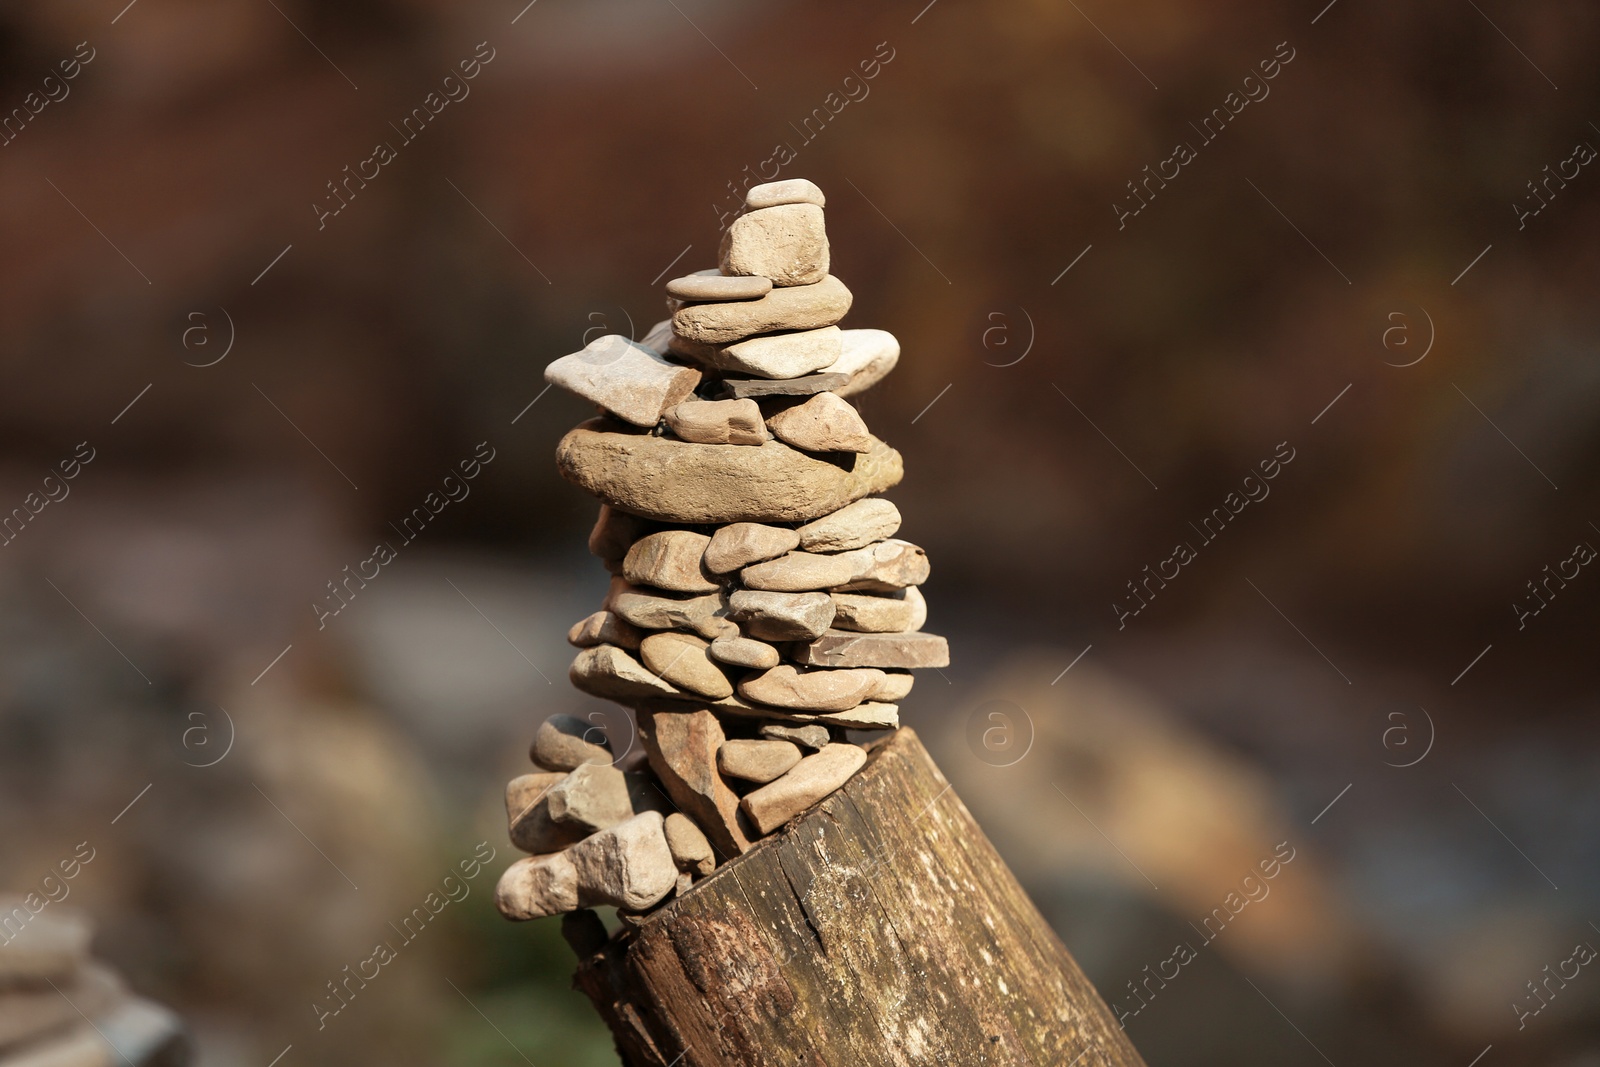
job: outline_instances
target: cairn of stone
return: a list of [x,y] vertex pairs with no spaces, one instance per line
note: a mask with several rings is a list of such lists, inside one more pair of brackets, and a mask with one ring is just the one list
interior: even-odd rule
[[81,912],[50,902],[36,892],[25,896],[0,897],[0,1067],[182,1067],[190,1061],[190,1045],[178,1018],[166,1008],[132,994],[113,970],[89,957],[93,926]]
[[581,691],[632,708],[645,759],[618,764],[602,731],[571,716],[553,716],[539,727],[530,754],[539,771],[512,780],[506,795],[511,841],[526,853],[500,879],[496,903],[507,918],[529,919],[607,904],[635,916],[690,887],[842,786],[868,759],[846,732],[892,730],[916,668],[948,665],[947,641],[921,631],[928,609],[919,588],[930,572],[924,550],[896,537],[902,516],[881,494],[902,478],[900,455],[871,434],[850,399],[887,376],[899,358],[899,343],[885,330],[839,328],[853,297],[830,272],[822,190],[809,181],[794,179],[753,187],[721,243],[720,265],[667,283],[669,317],[639,342],[611,334],[549,364],[546,379],[597,405],[601,414],[565,435],[556,457],[563,476],[602,501],[588,547],[614,575],[603,609],[574,625],[568,637],[579,650],[568,676]]

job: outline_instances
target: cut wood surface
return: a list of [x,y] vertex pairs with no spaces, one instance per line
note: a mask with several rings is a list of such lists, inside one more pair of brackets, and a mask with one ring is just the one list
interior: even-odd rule
[[582,960],[574,983],[597,1004],[628,1067],[787,1065],[842,1067],[1033,1064],[1042,1067],[1143,1067],[1141,1058],[910,729],[902,728],[873,746],[869,763],[837,793]]

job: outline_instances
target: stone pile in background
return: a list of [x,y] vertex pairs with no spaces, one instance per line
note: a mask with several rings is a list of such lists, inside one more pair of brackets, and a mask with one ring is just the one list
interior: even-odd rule
[[667,283],[670,316],[639,342],[611,334],[549,365],[546,379],[596,404],[602,414],[565,435],[556,456],[563,476],[603,501],[588,546],[614,576],[603,609],[574,625],[568,639],[580,649],[568,675],[579,690],[633,708],[645,759],[618,766],[599,728],[559,715],[541,725],[530,753],[540,771],[513,780],[506,795],[512,842],[531,855],[508,868],[496,893],[501,912],[514,919],[534,918],[603,904],[638,913],[681,891],[841,787],[867,760],[845,731],[894,729],[915,668],[948,665],[946,640],[920,631],[928,609],[918,588],[930,571],[924,551],[897,537],[901,514],[881,493],[901,480],[901,456],[873,435],[848,399],[882,380],[899,358],[899,343],[884,330],[839,329],[852,295],[830,272],[822,192],[798,178],[754,187],[723,240],[720,266]]
[[27,897],[0,897],[0,1067],[180,1067],[190,1061],[189,1044],[177,1017],[159,1005],[131,994],[113,971],[89,958],[92,926],[84,916],[34,894]]

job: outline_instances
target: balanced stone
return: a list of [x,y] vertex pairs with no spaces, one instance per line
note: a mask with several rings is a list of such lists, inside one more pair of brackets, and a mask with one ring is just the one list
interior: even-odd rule
[[785,775],[747,795],[741,803],[742,810],[762,834],[770,833],[841,787],[867,761],[867,753],[856,745],[836,743],[827,745],[820,751],[802,760]]
[[686,530],[666,530],[645,536],[630,548],[623,562],[623,576],[630,582],[678,592],[704,593],[717,591],[720,587],[701,572],[701,560],[710,541],[708,536]]
[[568,633],[568,642],[580,648],[591,647],[601,644],[609,644],[631,650],[638,649],[643,636],[638,629],[611,612],[600,611],[592,614],[572,627]]
[[885,681],[870,694],[869,699],[893,703],[903,700],[910,694],[914,685],[914,676],[907,671],[885,671]]
[[707,655],[708,642],[695,636],[666,630],[645,638],[641,646],[641,657],[646,667],[657,675],[681,689],[714,699],[733,695],[733,686],[726,676]]
[[794,743],[782,740],[751,740],[735,739],[724,742],[718,753],[718,769],[726,776],[759,783],[767,783],[782,775],[801,760],[801,751]]
[[538,728],[529,755],[535,764],[549,771],[569,771],[585,763],[610,764],[613,760],[609,742],[603,730],[594,724],[570,715],[559,714],[548,717]]
[[748,700],[777,707],[813,711],[844,711],[859,705],[883,683],[883,672],[875,669],[845,670],[802,670],[790,664],[781,664],[760,674],[746,677],[737,687],[739,695]]
[[841,331],[842,350],[840,360],[824,369],[826,373],[842,375],[847,382],[834,390],[842,397],[851,397],[867,390],[887,376],[894,369],[900,354],[898,339],[886,331],[873,329],[851,329]]
[[803,403],[780,412],[769,418],[767,424],[773,434],[786,444],[808,451],[834,452],[838,451],[859,453],[869,450],[873,439],[859,413],[848,402],[831,392],[821,392]]
[[825,593],[791,593],[738,590],[729,597],[729,615],[740,623],[750,636],[767,641],[811,640],[827,631],[835,612],[831,599]]
[[729,275],[751,275],[769,278],[775,286],[800,286],[816,283],[828,275],[830,257],[823,209],[815,204],[793,203],[748,211],[733,221],[723,235],[720,248],[721,271]]
[[590,553],[609,563],[614,561],[620,563],[633,543],[650,531],[651,524],[641,518],[602,504],[595,524],[588,538],[588,549]]
[[695,822],[680,812],[675,812],[665,817],[664,830],[668,845],[675,863],[679,869],[703,877],[712,873],[716,865],[716,858],[709,840]]
[[708,654],[715,660],[733,666],[755,669],[765,669],[778,665],[781,657],[776,647],[761,641],[741,636],[729,637],[720,637],[711,642]]
[[666,285],[666,290],[670,296],[687,302],[710,301],[729,301],[755,299],[767,294],[773,287],[770,279],[757,276],[727,276],[715,268],[671,280]]
[[607,829],[635,815],[625,773],[613,766],[587,764],[575,769],[552,787],[546,796],[550,818],[559,824],[571,824],[590,832]]
[[825,207],[825,196],[818,186],[805,178],[792,178],[753,186],[746,192],[745,201],[746,208],[754,210],[789,204],[813,204],[819,207]]
[[838,389],[849,381],[844,375],[825,373],[784,380],[772,380],[729,378],[718,381],[707,388],[717,396],[739,398],[754,398],[780,396],[807,396]]
[[740,574],[740,581],[747,589],[786,592],[798,592],[824,590],[849,583],[857,577],[857,560],[845,555],[827,555],[796,551],[788,553],[776,559],[745,567]]
[[513,920],[527,920],[575,911],[578,906],[578,876],[571,859],[565,851],[551,854],[526,857],[517,861],[507,868],[500,878],[495,891],[495,904],[502,915]]
[[[849,290],[833,275],[825,275],[815,282],[775,288],[765,296],[754,300],[686,305],[672,315],[674,332],[689,340],[715,344],[728,344],[754,335],[790,330],[808,330],[836,324],[849,310],[853,299]],[[642,346],[635,346],[654,359],[670,367]]]
[[849,559],[855,568],[855,576],[849,583],[839,587],[839,591],[893,592],[898,589],[923,583],[929,576],[930,568],[926,553],[919,547],[901,540],[888,540],[862,548],[838,554],[836,558]]
[[670,363],[655,352],[620,335],[610,334],[596,339],[579,352],[558,358],[545,369],[545,380],[594,403],[625,421],[644,427],[653,427],[666,409],[689,397],[700,381],[701,372],[694,368]]
[[665,413],[667,425],[677,437],[686,442],[721,445],[760,445],[771,439],[758,406],[750,398],[718,401],[691,400],[678,404]]
[[944,637],[923,633],[851,633],[832,630],[808,644],[791,647],[790,654],[795,662],[805,665],[847,668],[871,667],[904,669],[945,667],[949,665],[948,643]]
[[709,710],[673,711],[640,708],[638,712],[640,735],[652,768],[673,801],[704,830],[716,848],[729,857],[743,853],[752,843],[738,817],[738,799],[716,770],[716,753],[726,738],[715,714]]
[[665,897],[675,886],[678,872],[665,836],[660,812],[644,812],[589,837],[570,848],[566,853],[577,874],[579,904],[584,906],[609,905],[637,910],[650,907]]
[[833,512],[856,499],[878,493],[898,483],[902,473],[900,454],[876,439],[870,451],[843,465],[818,459],[774,441],[758,447],[736,448],[688,443],[648,435],[611,432],[616,425],[606,420],[593,420],[567,433],[558,447],[557,462],[565,478],[608,503],[632,513],[664,521],[716,524],[744,521],[805,522]]
[[777,723],[771,723],[762,726],[759,731],[760,737],[768,739],[790,741],[806,749],[819,750],[831,742],[832,736],[827,727],[815,724],[799,726]]
[[925,599],[919,589],[912,585],[893,594],[873,595],[846,593],[832,593],[835,615],[832,625],[834,629],[872,633],[899,633],[919,630],[926,620],[927,611]]
[[706,570],[716,574],[725,574],[759,561],[775,558],[795,548],[799,539],[794,530],[747,522],[739,522],[720,527],[712,536],[704,554],[703,564]]
[[623,701],[660,696],[676,696],[679,692],[674,686],[646,669],[624,650],[608,645],[581,650],[569,670],[569,679],[576,688],[599,698]]
[[548,793],[567,777],[567,773],[543,774],[537,773],[517,777],[507,784],[506,799],[508,835],[513,845],[521,851],[536,854],[558,851],[582,839],[589,831],[581,825],[556,823],[549,813]]
[[842,353],[841,332],[836,325],[817,329],[755,336],[727,346],[712,345],[680,339],[674,339],[672,350],[701,364],[726,372],[768,379],[790,379],[803,376],[836,362]]
[[633,626],[648,630],[677,629],[699,631],[701,626],[723,609],[724,599],[721,593],[681,599],[655,595],[618,579],[614,584],[605,604],[606,608]]
[[808,551],[833,552],[855,549],[892,537],[898,530],[902,520],[897,507],[886,499],[874,497],[853,502],[833,513],[801,526],[797,531],[800,547]]

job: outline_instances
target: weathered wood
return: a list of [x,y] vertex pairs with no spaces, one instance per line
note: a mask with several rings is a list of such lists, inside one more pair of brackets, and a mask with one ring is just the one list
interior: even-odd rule
[[629,1067],[743,1067],[798,1064],[833,1067],[1032,1064],[1041,1067],[1142,1067],[1143,1061],[909,728],[877,742],[867,765],[836,794],[582,960],[574,983],[595,1001]]

